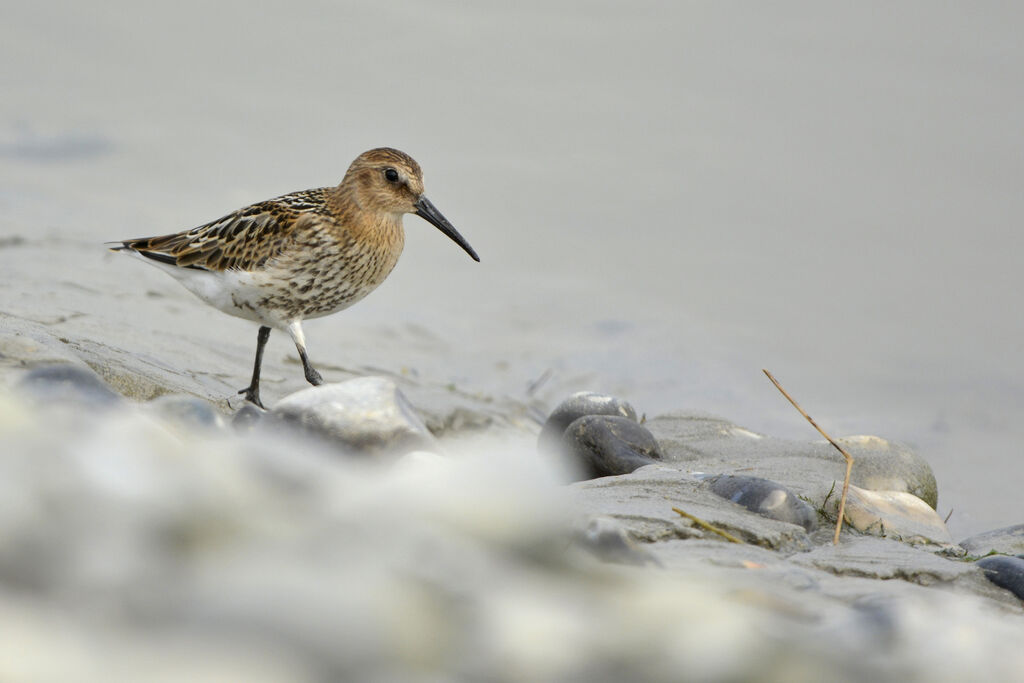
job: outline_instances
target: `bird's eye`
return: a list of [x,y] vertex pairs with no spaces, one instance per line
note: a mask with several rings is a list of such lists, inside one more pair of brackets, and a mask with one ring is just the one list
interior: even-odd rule
[[387,181],[392,182],[397,182],[399,179],[399,175],[397,171],[393,168],[389,168],[385,170],[384,175]]

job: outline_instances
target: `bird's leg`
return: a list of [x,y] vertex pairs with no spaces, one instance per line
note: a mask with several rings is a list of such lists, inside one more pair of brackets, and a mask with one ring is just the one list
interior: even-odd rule
[[302,330],[300,321],[293,321],[287,328],[295,344],[303,365],[304,373],[306,379],[311,385],[318,386],[324,383],[323,379],[319,372],[311,366],[306,350],[304,335]]
[[244,394],[245,399],[253,403],[261,408],[264,408],[259,395],[259,385],[262,361],[264,349],[269,339],[271,328],[266,326],[260,326],[258,333],[258,340],[253,373],[250,384],[247,388],[240,390],[238,394]]

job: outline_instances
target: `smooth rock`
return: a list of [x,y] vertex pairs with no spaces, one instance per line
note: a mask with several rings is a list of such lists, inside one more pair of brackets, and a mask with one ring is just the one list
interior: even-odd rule
[[94,408],[104,408],[111,407],[123,402],[122,397],[111,389],[96,373],[86,367],[70,364],[56,364],[37,367],[23,375],[17,385],[18,389],[38,401],[45,403],[72,403]]
[[152,400],[147,403],[147,407],[164,419],[182,428],[218,429],[224,427],[224,420],[211,403],[192,396],[180,395],[165,395]]
[[[845,461],[836,449],[826,441],[802,442],[761,435],[722,419],[704,415],[678,413],[660,416],[644,423],[662,447],[665,461],[683,463],[691,471],[721,474],[737,474],[760,477],[781,483],[817,506],[841,487],[845,471]],[[903,491],[914,494],[934,508],[937,501],[937,489],[934,474],[926,461],[907,447],[878,437],[848,437],[840,440],[855,459],[851,482],[864,489]]]
[[662,457],[659,445],[649,431],[636,422],[624,417],[600,415],[587,415],[573,421],[562,435],[563,450],[581,467],[585,478],[591,478],[630,473],[640,467],[659,461]]
[[763,516],[803,526],[809,533],[817,528],[817,514],[813,508],[787,488],[773,481],[756,477],[725,475],[718,475],[707,480],[709,487],[712,492]]
[[239,431],[246,431],[260,422],[268,412],[251,402],[245,401],[232,417],[231,422],[232,427]]
[[277,403],[271,412],[277,418],[352,451],[370,454],[383,453],[403,453],[413,450],[436,451],[438,444],[392,379],[371,376],[358,378],[339,383],[311,387],[292,394]]
[[576,536],[577,543],[599,559],[606,562],[640,566],[649,564],[660,565],[656,557],[638,543],[631,533],[615,520],[604,517],[596,517],[588,520],[585,526],[577,531]]
[[[903,491],[918,497],[934,509],[938,501],[937,484],[933,473],[927,462],[906,445],[875,436],[860,435],[843,437],[836,440],[854,457],[853,482],[862,488],[878,491]],[[818,442],[820,446],[829,448],[842,463],[842,457],[830,444]]]
[[591,392],[576,392],[566,399],[555,408],[545,422],[538,437],[538,448],[541,452],[551,454],[557,453],[561,445],[561,437],[570,424],[581,417],[592,415],[602,415],[622,417],[636,422],[637,418],[636,410],[626,401],[607,395]]
[[440,471],[451,467],[451,463],[450,459],[433,452],[420,450],[414,450],[404,454],[396,460],[392,465],[393,471],[398,471],[416,473]]
[[[871,491],[850,485],[844,513],[845,520],[858,531],[878,536],[890,537],[907,542],[928,542],[940,544],[952,544],[952,539],[944,522],[930,506],[918,497],[902,491]],[[833,511],[838,512],[839,497],[837,493],[829,500],[829,506]]]
[[972,555],[981,556],[994,552],[1009,555],[1015,555],[1024,554],[1024,523],[982,533],[962,540],[959,545]]
[[975,564],[983,569],[986,577],[993,583],[1014,593],[1019,599],[1024,600],[1024,559],[1018,557],[1004,556],[990,556],[978,560]]

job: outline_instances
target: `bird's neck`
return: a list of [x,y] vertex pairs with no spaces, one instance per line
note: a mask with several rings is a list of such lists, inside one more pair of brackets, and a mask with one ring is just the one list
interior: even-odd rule
[[336,187],[328,188],[326,195],[326,202],[335,219],[337,226],[343,231],[360,238],[366,243],[374,243],[386,248],[396,248],[400,250],[404,241],[403,214],[399,212],[386,212],[367,210],[352,187],[343,183]]
[[359,200],[357,193],[353,191],[352,186],[343,182],[342,184],[332,187],[326,189],[326,202],[330,210],[335,216],[342,217],[350,213],[354,210],[362,210],[362,204]]

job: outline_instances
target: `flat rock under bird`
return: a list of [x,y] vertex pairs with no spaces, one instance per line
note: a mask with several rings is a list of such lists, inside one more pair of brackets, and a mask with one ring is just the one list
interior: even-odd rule
[[262,355],[272,327],[287,331],[296,345],[308,382],[322,385],[322,378],[309,362],[301,323],[304,319],[324,316],[345,309],[365,297],[386,279],[396,264],[404,245],[403,214],[411,212],[427,220],[462,247],[477,262],[479,258],[471,246],[424,195],[422,172],[418,163],[405,153],[391,148],[376,148],[357,156],[338,186],[293,193],[242,208],[215,221],[183,232],[163,236],[123,240],[111,249],[136,255],[168,272],[199,298],[223,312],[260,323],[253,375],[248,387],[240,391],[246,399],[262,407],[259,390]]

